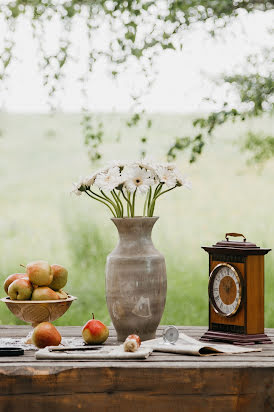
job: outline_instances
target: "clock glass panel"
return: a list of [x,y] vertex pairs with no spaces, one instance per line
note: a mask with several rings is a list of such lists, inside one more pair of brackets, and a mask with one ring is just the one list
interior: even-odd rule
[[239,307],[241,302],[242,288],[242,284],[240,275],[234,267],[228,264],[218,264],[213,270],[210,275],[209,282],[209,295],[211,303],[213,306],[215,311],[221,315],[226,316],[230,316],[234,315],[237,311]]

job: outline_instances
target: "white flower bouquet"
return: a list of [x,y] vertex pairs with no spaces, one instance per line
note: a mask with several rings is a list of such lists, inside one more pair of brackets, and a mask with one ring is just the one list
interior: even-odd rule
[[100,202],[109,208],[113,216],[119,218],[125,217],[125,210],[128,217],[135,217],[136,196],[139,194],[145,196],[143,211],[143,216],[152,217],[154,212],[156,200],[161,196],[178,187],[186,187],[190,188],[190,183],[183,177],[174,164],[170,163],[166,163],[160,164],[144,160],[130,163],[117,161],[110,164],[108,166],[97,171],[90,176],[80,179],[80,181],[74,185],[73,193],[79,196],[85,193],[91,198]]

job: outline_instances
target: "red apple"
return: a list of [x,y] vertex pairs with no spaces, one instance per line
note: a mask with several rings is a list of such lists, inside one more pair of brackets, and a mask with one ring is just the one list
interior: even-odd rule
[[32,335],[32,340],[33,344],[39,348],[43,348],[47,346],[58,346],[61,342],[61,336],[56,327],[49,322],[42,322],[35,327],[33,332]]
[[33,289],[32,285],[29,279],[24,278],[20,278],[16,280],[15,280],[9,285],[8,289],[8,293],[9,297],[13,300],[26,300],[30,299],[32,295]]
[[94,315],[92,312],[93,319],[89,320],[84,326],[82,330],[82,336],[84,340],[87,344],[101,344],[106,341],[109,335],[109,331],[106,325],[104,325],[101,321],[97,320],[94,319]]
[[28,275],[25,273],[16,273],[8,276],[5,281],[3,286],[6,293],[8,294],[8,288],[11,283],[15,280],[16,280],[20,278],[24,278],[28,279]]

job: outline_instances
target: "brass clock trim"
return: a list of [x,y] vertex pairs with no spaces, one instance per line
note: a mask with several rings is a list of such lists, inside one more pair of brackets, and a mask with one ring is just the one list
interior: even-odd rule
[[[208,293],[210,302],[215,312],[221,316],[225,317],[226,318],[231,317],[236,314],[241,304],[242,300],[243,283],[243,279],[241,274],[238,270],[238,269],[227,263],[221,263],[217,265],[216,265],[209,275],[208,288]],[[221,266],[222,268],[224,265],[233,271],[238,281],[239,285],[239,298],[237,304],[237,305],[233,311],[227,314],[221,311],[217,306],[214,299],[212,290],[211,285]]]

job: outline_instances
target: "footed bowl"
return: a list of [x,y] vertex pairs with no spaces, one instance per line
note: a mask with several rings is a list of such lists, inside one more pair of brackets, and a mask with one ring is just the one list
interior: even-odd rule
[[[40,323],[46,321],[51,322],[59,318],[68,310],[72,303],[72,302],[78,298],[68,294],[68,298],[64,299],[54,300],[32,301],[28,300],[20,301],[16,300],[12,300],[8,297],[6,298],[2,298],[1,301],[5,303],[9,309],[15,316],[21,320],[32,324],[32,328],[36,326]],[[28,338],[27,342],[30,343]]]

